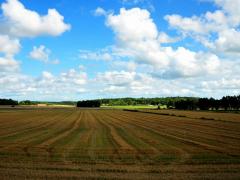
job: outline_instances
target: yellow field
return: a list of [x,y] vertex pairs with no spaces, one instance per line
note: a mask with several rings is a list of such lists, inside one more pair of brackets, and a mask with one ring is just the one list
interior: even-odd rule
[[113,110],[62,108],[54,109],[50,108],[36,109],[26,109],[4,109],[0,110],[0,175],[1,179],[38,179],[36,178],[44,179],[48,178],[55,179],[69,178],[94,179],[240,179],[240,118],[239,114],[233,114],[229,113],[225,114],[219,113],[210,114],[206,113],[200,114],[193,112],[175,111],[161,112],[163,111],[134,112],[119,110]]

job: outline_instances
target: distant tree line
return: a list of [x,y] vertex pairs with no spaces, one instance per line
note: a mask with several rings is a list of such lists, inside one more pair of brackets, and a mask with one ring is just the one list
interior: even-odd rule
[[101,105],[114,106],[136,105],[157,105],[159,106],[164,105],[168,108],[172,108],[184,110],[198,110],[196,109],[205,110],[239,110],[240,108],[240,95],[236,96],[225,96],[220,99],[209,98],[187,97],[173,97],[157,98],[159,97],[153,98],[122,98],[108,99],[104,99],[85,101],[80,101],[81,104],[89,104],[87,105],[80,105],[83,107],[90,107],[92,106],[88,103],[96,102]]
[[240,110],[240,95],[236,96],[225,96],[220,99],[209,98],[187,97],[172,97],[158,98],[160,97],[152,98],[131,98],[127,97],[127,98],[104,99],[88,100],[75,102],[73,101],[51,102],[29,101],[31,100],[20,101],[20,102],[10,99],[0,99],[0,105],[33,105],[43,103],[49,104],[53,103],[54,104],[58,104],[77,105],[77,107],[99,107],[102,105],[112,106],[137,105],[156,105],[160,106],[163,105],[167,107],[168,108],[172,108],[186,110],[198,110],[196,109],[205,110]]
[[100,100],[88,100],[84,101],[78,101],[77,103],[77,107],[100,107],[101,105],[101,104]]
[[200,98],[197,100],[189,100],[191,99],[177,101],[175,104],[175,108],[177,109],[188,110],[194,110],[198,109],[203,110],[217,110],[221,109],[226,110],[239,110],[240,108],[240,95],[236,96],[225,96],[218,100],[219,99],[209,98]]
[[0,105],[18,105],[18,101],[17,101],[10,99],[0,99]]
[[21,101],[20,100],[19,105],[35,105],[39,103],[33,101],[27,100],[23,101]]
[[191,97],[166,97],[162,98],[158,97],[152,98],[134,98],[126,97],[128,98],[124,98],[106,99],[100,99],[101,104],[103,105],[116,106],[133,105],[165,105],[169,108],[174,107],[176,102],[180,101],[181,100],[196,100],[199,98]]
[[76,102],[72,101],[67,101],[53,102],[38,101],[23,100],[25,101],[21,101],[20,100],[19,105],[34,105],[41,104],[56,105],[71,105],[75,106],[76,104]]
[[43,104],[47,104],[52,105],[50,104],[56,105],[54,104],[59,105],[71,105],[75,106],[76,104],[76,102],[74,101],[65,101],[55,102],[35,101],[26,100],[20,101],[19,102],[11,99],[0,99],[0,105],[32,105]]
[[62,101],[60,102],[53,102],[54,104],[67,105],[74,105],[75,107],[76,103],[75,101]]

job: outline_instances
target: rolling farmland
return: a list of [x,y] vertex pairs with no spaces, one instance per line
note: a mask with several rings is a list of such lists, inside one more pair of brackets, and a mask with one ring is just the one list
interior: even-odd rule
[[1,179],[28,178],[37,178],[44,179],[48,178],[59,179],[63,178],[102,179],[220,179],[240,179],[240,115],[228,113],[204,113],[177,111],[159,111],[135,112],[119,110],[97,109],[86,109],[64,108],[54,109],[48,108],[36,109],[0,109],[0,175]]

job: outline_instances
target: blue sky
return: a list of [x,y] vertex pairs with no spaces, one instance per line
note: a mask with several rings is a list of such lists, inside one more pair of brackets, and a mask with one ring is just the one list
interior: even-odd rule
[[240,88],[239,72],[240,68],[240,0],[234,0],[93,0],[89,1],[77,0],[43,1],[31,0],[0,0],[1,7],[0,14],[0,98],[13,98],[19,100],[29,99],[34,100],[47,100],[51,101],[122,97],[154,97],[181,96],[220,97],[225,95],[240,94]]

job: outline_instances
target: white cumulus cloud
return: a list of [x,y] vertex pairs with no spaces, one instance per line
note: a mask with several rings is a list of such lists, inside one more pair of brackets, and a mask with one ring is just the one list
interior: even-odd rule
[[11,72],[15,72],[19,71],[20,67],[20,63],[14,59],[12,58],[4,57],[0,57],[0,76],[3,73]]
[[35,60],[41,61],[45,63],[56,64],[60,63],[59,62],[59,60],[58,59],[54,60],[50,60],[51,51],[43,45],[41,45],[38,47],[34,46],[32,51],[29,53],[29,57]]
[[97,10],[94,11],[94,15],[97,16],[106,16],[107,14],[107,13],[103,8],[99,7],[95,9]]
[[3,3],[2,2],[1,8],[3,12],[3,14],[6,19],[8,27],[7,30],[11,35],[21,37],[35,37],[41,35],[48,35],[57,36],[68,30],[70,30],[71,26],[70,25],[65,23],[64,21],[64,17],[55,9],[49,9],[47,15],[41,15],[34,11],[25,8],[23,4],[18,0],[7,0],[7,2]]
[[184,17],[178,14],[166,15],[165,18],[168,22],[171,27],[176,29],[182,33],[186,37],[190,37],[194,40],[203,44],[207,48],[222,56],[222,55],[227,56],[234,58],[238,58],[240,55],[240,40],[239,42],[240,34],[239,28],[240,24],[240,0],[213,0],[214,3],[219,6],[220,9],[218,9],[212,12],[208,11],[200,16]]
[[38,47],[34,46],[33,49],[29,54],[29,55],[32,59],[39,60],[44,62],[48,62],[49,58],[50,50],[45,48],[45,46],[41,45]]
[[0,52],[6,54],[6,56],[12,56],[19,52],[21,46],[19,40],[17,39],[12,39],[7,35],[1,35],[0,33]]

